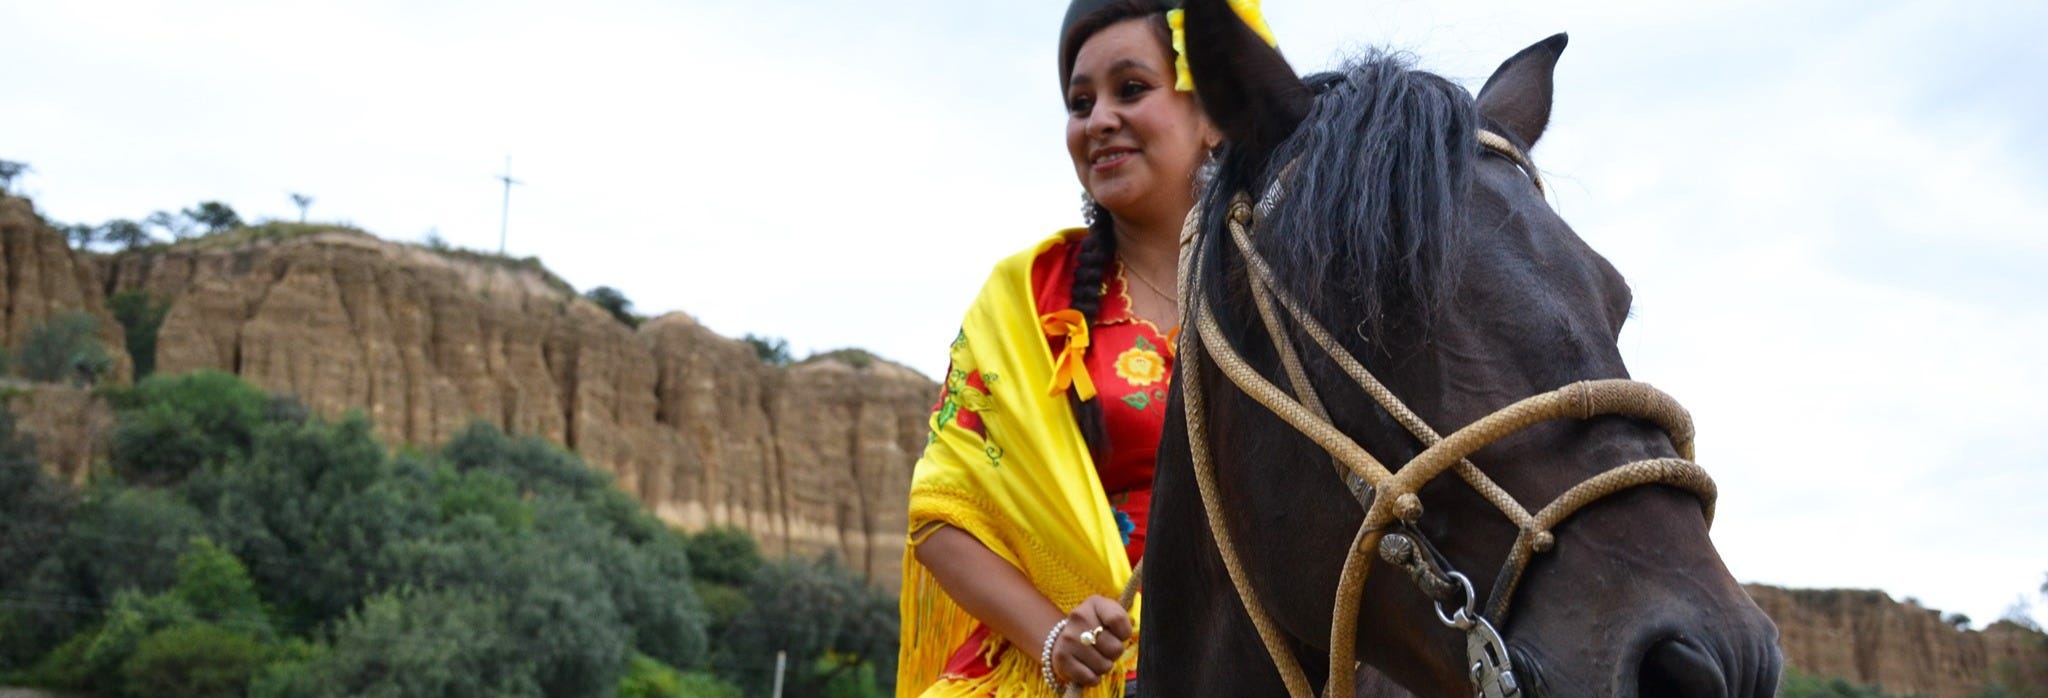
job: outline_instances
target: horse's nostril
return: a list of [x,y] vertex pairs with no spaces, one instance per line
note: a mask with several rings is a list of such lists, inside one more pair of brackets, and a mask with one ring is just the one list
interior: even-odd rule
[[1681,639],[1661,640],[1651,646],[1645,655],[1639,671],[1637,695],[1643,698],[1675,697],[1680,698],[1719,698],[1728,694],[1723,668],[1713,655]]

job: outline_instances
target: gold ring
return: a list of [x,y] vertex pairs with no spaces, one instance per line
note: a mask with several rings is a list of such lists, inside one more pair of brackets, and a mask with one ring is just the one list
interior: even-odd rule
[[1079,639],[1084,643],[1092,647],[1096,647],[1098,634],[1104,630],[1104,626],[1098,626],[1093,629],[1080,634]]

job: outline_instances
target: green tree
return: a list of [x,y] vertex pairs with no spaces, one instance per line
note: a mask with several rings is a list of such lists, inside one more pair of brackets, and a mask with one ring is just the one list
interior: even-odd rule
[[764,362],[774,366],[786,366],[794,361],[790,351],[789,345],[786,339],[776,337],[758,336],[750,333],[741,338],[754,349],[758,358]]
[[607,286],[598,286],[586,292],[583,297],[605,310],[621,323],[634,328],[638,328],[645,318],[632,312],[632,303],[620,290]]
[[154,241],[142,224],[126,219],[115,219],[102,224],[97,235],[100,240],[124,250],[133,250],[148,245]]
[[108,300],[108,310],[124,329],[126,349],[131,359],[135,380],[141,381],[153,373],[157,342],[161,327],[169,308],[169,302],[157,300],[143,289],[130,289],[114,293]]
[[248,634],[209,624],[182,624],[156,631],[138,642],[133,653],[120,664],[118,672],[128,696],[159,696],[169,698],[207,698],[241,696],[268,653],[262,644]]
[[559,490],[578,495],[608,486],[610,478],[590,468],[574,455],[536,436],[510,437],[489,422],[477,420],[455,435],[441,450],[441,456],[459,470],[485,469],[501,473],[513,479],[523,492]]
[[112,359],[99,337],[99,320],[90,314],[72,311],[57,314],[31,331],[18,351],[19,368],[23,376],[31,380],[47,382],[69,381],[87,385],[93,384],[112,369]]
[[[8,595],[54,602],[35,614],[0,613],[0,647],[40,685],[118,696],[148,684],[168,693],[272,695],[506,695],[605,696],[634,686],[629,658],[642,657],[660,667],[702,668],[710,649],[693,584],[691,541],[667,528],[574,455],[534,437],[511,438],[490,425],[474,425],[438,451],[389,453],[359,413],[330,423],[288,398],[268,396],[226,373],[149,376],[134,388],[110,393],[119,420],[109,462],[115,476],[98,480],[61,523],[57,540]],[[681,695],[726,695],[700,674],[641,671],[661,691],[680,686]],[[0,489],[0,505],[34,490]]]
[[814,561],[793,558],[763,565],[747,592],[752,608],[734,620],[723,636],[713,664],[750,694],[768,692],[773,680],[771,659],[777,650],[787,651],[789,667],[815,667],[812,672],[792,672],[786,679],[786,694],[800,698],[824,696],[833,682],[850,673],[859,674],[863,665],[875,664],[877,674],[892,676],[896,649],[897,620],[894,600],[867,586],[831,559]]
[[[90,596],[70,596],[70,611],[107,609],[105,615],[51,652],[29,674],[30,681],[50,688],[119,692],[126,666],[157,632],[199,624],[227,627],[252,645],[270,634],[270,624],[248,595],[248,577],[236,559],[228,557],[204,538],[192,538],[196,548],[177,556],[178,579],[165,593],[148,595],[140,585],[120,585],[109,604],[96,604]],[[191,652],[174,661],[194,661],[216,652],[210,647],[188,647]],[[46,592],[28,598],[62,598]],[[154,678],[162,678],[162,671],[153,671]],[[153,692],[137,692],[139,697]]]
[[1890,694],[1884,693],[1881,689],[1853,684],[1841,678],[1828,679],[1808,675],[1788,668],[1783,674],[1778,695],[1782,698],[1895,698]]
[[[31,572],[56,548],[75,502],[70,490],[50,479],[35,458],[32,443],[16,433],[13,415],[0,405],[0,513],[0,582],[0,596],[27,597],[22,588],[28,583]],[[36,619],[22,614],[17,606],[0,606],[0,675],[25,666],[49,647],[35,642],[37,635],[30,627]]]
[[194,235],[194,222],[185,215],[161,211],[155,211],[143,219],[143,225],[160,229],[173,241],[183,240]]
[[206,227],[208,234],[221,232],[242,226],[243,222],[235,211],[225,204],[217,201],[205,201],[192,208],[185,209],[180,213],[185,217]]
[[134,482],[146,484],[176,483],[208,464],[246,457],[253,443],[267,396],[236,376],[217,371],[200,371],[170,376],[153,375],[136,385],[132,399],[136,405],[119,413],[110,444],[109,463],[114,472]]
[[338,698],[356,696],[548,696],[534,678],[534,659],[506,624],[513,606],[502,596],[461,591],[402,591],[378,595],[337,624],[330,644],[307,653],[306,657],[271,667],[250,686],[250,697]]
[[533,527],[535,515],[532,507],[520,497],[519,484],[499,472],[484,470],[461,472],[444,469],[436,473],[437,510],[441,521],[451,521],[470,515],[486,517],[502,529],[511,532],[527,531]]
[[687,546],[690,563],[700,581],[743,587],[750,584],[763,561],[757,542],[747,533],[734,527],[714,526],[689,537]]
[[13,181],[22,174],[32,169],[26,163],[4,160],[0,160],[0,195],[4,195],[10,192]]
[[[506,603],[502,624],[508,637],[522,638],[517,651],[531,663],[526,673],[549,696],[600,695],[615,687],[628,655],[629,630],[611,596],[599,568],[580,556],[583,552],[550,540],[546,529],[523,535],[506,531],[485,517],[472,515],[451,522],[426,538],[395,545],[391,553],[399,562],[395,578],[402,585],[425,589],[458,590],[465,595],[498,597]],[[537,521],[550,521],[544,514]]]
[[[641,512],[633,527],[650,523],[658,532],[635,539],[588,502],[543,499],[535,504],[550,548],[573,553],[593,566],[601,576],[612,604],[630,631],[629,644],[638,651],[673,666],[695,666],[703,661],[707,646],[702,620],[703,613],[691,583],[691,567],[685,542]],[[621,495],[607,499],[631,502]]]
[[635,655],[630,661],[626,675],[620,679],[617,689],[617,698],[741,698],[739,687],[723,682],[708,674],[693,672],[685,673],[644,655]]
[[0,403],[0,512],[6,512],[0,519],[0,592],[10,588],[24,580],[27,572],[52,549],[72,505],[72,498],[68,490],[51,479],[36,460],[33,443],[17,433],[13,414]]
[[[241,558],[257,563],[251,571],[266,601],[290,627],[310,627],[339,618],[369,596],[389,588],[397,579],[390,548],[428,534],[437,523],[431,491],[432,472],[416,460],[390,457],[360,413],[334,424],[314,419],[302,423],[258,422],[246,456],[214,459],[185,482],[180,489],[208,517],[211,536]],[[234,435],[214,435],[213,441],[231,441]]]
[[258,639],[271,640],[274,635],[268,616],[246,567],[240,560],[205,537],[192,539],[191,548],[177,559],[178,583],[167,593],[191,609],[194,616],[200,620],[236,629]]
[[89,490],[72,515],[55,548],[30,574],[28,587],[49,596],[65,596],[99,608],[110,602],[117,591],[131,589],[152,593],[170,588],[177,580],[176,560],[187,548],[191,539],[204,533],[204,521],[199,512],[169,492],[127,488],[108,483]]
[[68,224],[56,226],[59,231],[63,233],[71,246],[75,249],[83,251],[89,249],[92,243],[98,239],[99,227],[86,224]]
[[40,663],[30,679],[47,686],[123,693],[132,696],[209,696],[238,695],[265,653],[262,646],[272,631],[240,562],[203,538],[194,538],[191,549],[177,557],[178,580],[170,590],[152,596],[131,588],[117,592],[107,614],[96,627],[80,633]]

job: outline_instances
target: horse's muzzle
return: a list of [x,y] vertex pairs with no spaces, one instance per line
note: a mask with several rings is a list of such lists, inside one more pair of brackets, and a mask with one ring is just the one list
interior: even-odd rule
[[[1624,672],[1634,672],[1633,681],[1626,676],[1619,677],[1620,693],[1646,698],[1659,697],[1684,698],[1761,697],[1775,696],[1783,660],[1776,646],[1774,628],[1766,621],[1760,624],[1739,617],[1725,619],[1700,633],[1677,633],[1649,640],[1636,666],[1620,668]],[[1632,682],[1634,691],[1627,690]]]

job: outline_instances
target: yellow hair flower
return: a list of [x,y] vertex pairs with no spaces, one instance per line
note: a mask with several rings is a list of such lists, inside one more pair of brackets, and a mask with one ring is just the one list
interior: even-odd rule
[[[1172,45],[1176,55],[1175,63],[1176,75],[1175,90],[1192,93],[1194,87],[1187,59],[1184,9],[1173,9],[1166,14],[1172,32]],[[1265,20],[1258,0],[1228,0],[1228,4],[1237,16],[1269,45],[1277,47],[1277,41]]]

